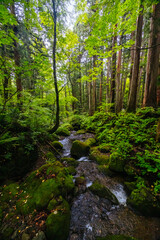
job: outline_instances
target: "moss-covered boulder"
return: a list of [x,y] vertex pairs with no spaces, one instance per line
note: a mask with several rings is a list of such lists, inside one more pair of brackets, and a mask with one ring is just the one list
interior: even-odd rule
[[127,202],[129,204],[134,208],[143,214],[143,215],[148,216],[160,216],[160,205],[156,198],[151,192],[149,188],[145,187],[141,187],[140,189],[136,189],[132,191],[131,195],[128,197]]
[[24,191],[19,195],[20,198],[18,199],[16,204],[17,212],[25,215],[31,213],[34,209],[41,210],[47,207],[47,206],[51,199],[55,198],[61,194],[66,197],[66,196],[74,191],[74,185],[71,174],[70,176],[68,171],[60,162],[56,162],[52,164],[46,164],[34,172],[27,178],[25,182],[21,187]]
[[85,177],[83,176],[79,176],[81,177],[76,177],[75,179],[75,183],[78,187],[78,185],[82,185],[86,183]]
[[100,164],[105,165],[109,163],[109,155],[104,153],[101,153],[98,149],[97,147],[93,147],[90,152],[90,159],[95,161]]
[[75,133],[78,135],[87,133],[86,132],[86,130],[82,129],[80,130],[79,130]]
[[55,157],[54,153],[49,151],[49,152],[46,153],[46,156],[49,161],[52,162],[56,161],[56,157]]
[[105,237],[97,237],[96,240],[139,240],[135,238],[122,235],[109,235]]
[[92,192],[102,198],[105,198],[111,201],[113,204],[118,205],[118,201],[116,197],[108,188],[101,184],[100,183],[100,182],[96,180],[89,188]]
[[69,136],[70,135],[70,131],[65,127],[60,127],[56,130],[56,134],[60,136]]
[[58,150],[62,150],[63,148],[63,144],[58,141],[53,141],[55,142],[52,142],[53,147]]
[[90,147],[94,146],[96,143],[96,142],[95,138],[88,138],[85,142],[85,144],[89,146]]
[[61,157],[61,162],[66,163],[68,167],[69,166],[72,166],[77,167],[79,163],[77,162],[78,161],[73,158],[63,157],[62,159]]
[[75,167],[71,166],[67,167],[67,169],[68,173],[74,176],[76,174],[76,170]]
[[103,153],[109,153],[111,150],[111,146],[108,144],[104,145],[102,145],[98,146],[99,151]]
[[121,172],[120,173],[124,172],[125,161],[123,157],[124,156],[122,156],[118,153],[117,152],[113,152],[110,156],[109,165],[110,170],[117,172]]
[[79,157],[85,156],[89,154],[90,147],[83,142],[82,142],[78,140],[77,140],[73,142],[71,149],[71,155],[76,158],[81,158]]
[[115,176],[115,173],[109,169],[109,165],[99,165],[98,167],[99,171],[100,171],[106,176],[110,176],[111,178],[114,174]]
[[49,215],[46,221],[46,235],[48,240],[67,240],[69,232],[70,220],[70,211],[69,204],[64,200],[63,200],[62,204],[57,207],[56,210]]
[[49,201],[54,197],[58,196],[60,193],[59,189],[59,185],[56,181],[55,179],[49,179],[45,181],[41,183],[41,184],[37,190],[34,194],[34,196],[33,196],[36,208],[36,209],[40,210],[46,207],[47,206]]

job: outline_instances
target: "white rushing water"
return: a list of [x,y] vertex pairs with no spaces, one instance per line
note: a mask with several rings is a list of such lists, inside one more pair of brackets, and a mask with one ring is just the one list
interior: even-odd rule
[[121,205],[127,206],[126,205],[127,199],[127,195],[124,189],[124,186],[121,184],[117,184],[111,189],[110,189],[112,193],[116,196],[120,204]]
[[76,161],[83,162],[90,161],[88,157],[84,156],[86,157],[82,157]]
[[63,155],[64,157],[68,157],[70,155],[71,143],[70,139],[68,138],[63,138],[65,139],[58,141],[63,144]]

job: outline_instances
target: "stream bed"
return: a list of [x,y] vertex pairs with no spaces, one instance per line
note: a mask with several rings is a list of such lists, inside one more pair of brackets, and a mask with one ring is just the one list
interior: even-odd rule
[[[85,180],[83,184],[78,185],[78,189],[77,194],[73,200],[71,208],[71,213],[70,232],[68,240],[95,240],[99,236],[103,237],[109,234],[122,234],[134,237],[140,240],[160,240],[160,219],[158,218],[144,217],[137,213],[127,205],[127,194],[124,187],[123,183],[123,179],[117,176],[113,178],[106,176],[98,170],[98,165],[85,156],[77,160],[80,163],[76,169],[76,176],[73,178],[84,176]],[[106,186],[117,198],[119,202],[119,205],[113,205],[109,200],[99,197],[91,192],[89,188],[96,179],[102,184]],[[86,134],[76,135],[76,132],[72,132],[70,136],[65,138],[60,141],[63,145],[63,157],[70,157],[70,152],[72,141],[77,139],[82,141],[94,135],[90,134]]]

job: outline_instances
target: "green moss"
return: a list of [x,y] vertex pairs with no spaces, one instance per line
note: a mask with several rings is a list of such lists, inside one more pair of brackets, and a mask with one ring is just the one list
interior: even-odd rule
[[60,193],[58,188],[59,186],[55,180],[56,179],[50,179],[46,180],[47,181],[41,183],[41,184],[37,190],[34,194],[33,198],[34,198],[35,205],[37,210],[45,208],[48,204],[48,203],[52,198],[57,196]]
[[102,198],[105,198],[109,200],[114,204],[118,204],[118,201],[114,194],[107,188],[103,185],[99,183],[100,182],[96,180],[89,188],[92,192]]
[[63,162],[66,162],[68,166],[72,166],[77,167],[78,165],[77,159],[76,161],[74,158],[70,158],[64,157],[65,158],[61,158],[62,163]]
[[76,133],[77,135],[81,134],[85,134],[86,132],[86,130],[82,129],[80,131],[79,129]]
[[53,212],[49,215],[46,221],[46,235],[48,240],[53,240],[51,239],[58,240],[66,240],[68,236],[69,232],[70,220],[70,212],[69,205],[64,199],[62,203],[62,204]]
[[116,172],[124,172],[125,161],[122,156],[118,153],[117,152],[113,152],[110,156],[110,160],[109,167],[110,169]]
[[131,194],[127,200],[128,204],[129,204],[144,215],[147,216],[160,216],[160,206],[156,199],[149,189],[145,187],[140,187],[142,188],[133,190]]
[[51,152],[47,152],[46,155],[47,159],[53,161],[57,160],[56,159],[53,153]]
[[77,140],[73,142],[71,149],[71,154],[73,157],[80,158],[80,157],[88,155],[90,147],[85,144],[85,143],[78,140]]
[[109,163],[109,155],[101,153],[98,149],[99,148],[95,147],[91,149],[90,158],[90,159],[95,161],[100,164],[105,165]]
[[96,140],[93,138],[88,138],[85,142],[85,144],[89,146],[90,147],[96,144]]
[[66,168],[68,169],[67,170],[69,174],[74,175],[76,174],[76,170],[75,167],[71,166],[70,166]]
[[79,176],[81,177],[76,177],[75,180],[76,185],[80,185],[85,183],[85,177],[83,176]]
[[109,153],[111,150],[111,146],[108,144],[104,145],[102,145],[98,146],[99,151],[103,153]]
[[106,176],[109,176],[111,177],[115,174],[109,169],[109,165],[99,165],[98,167],[99,171],[103,172]]
[[53,143],[52,141],[52,144],[55,149],[62,150],[63,148],[63,144],[58,141],[54,141]]
[[70,131],[66,128],[64,127],[60,127],[56,130],[56,134],[60,136],[69,136],[70,135]]
[[52,199],[49,203],[47,209],[50,211],[54,209],[55,209],[58,204],[57,200],[56,199]]
[[17,195],[15,194],[18,194],[19,184],[17,183],[12,183],[8,185],[9,186],[4,187],[2,191],[3,193],[1,197],[1,201],[6,202],[7,202]]
[[96,240],[137,240],[139,239],[135,239],[135,238],[122,235],[109,235],[105,237],[97,237]]

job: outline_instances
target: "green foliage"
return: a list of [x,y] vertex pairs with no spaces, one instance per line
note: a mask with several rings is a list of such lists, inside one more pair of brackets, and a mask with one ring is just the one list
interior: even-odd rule
[[[159,170],[160,172],[160,151],[159,144],[156,140],[156,135],[157,121],[160,115],[159,110],[155,110],[152,108],[144,108],[142,109],[138,109],[136,114],[122,112],[117,115],[112,113],[98,112],[88,119],[88,124],[87,129],[94,131],[98,140],[100,145],[99,150],[101,151],[106,144],[110,146],[107,150],[110,155],[109,169],[120,172],[124,172],[133,178],[139,176],[142,180],[137,184],[143,184],[143,182],[149,187],[150,187],[156,196],[160,193],[159,181],[160,177]],[[91,150],[91,156],[98,156],[96,151]],[[107,161],[103,163],[108,165]]]

